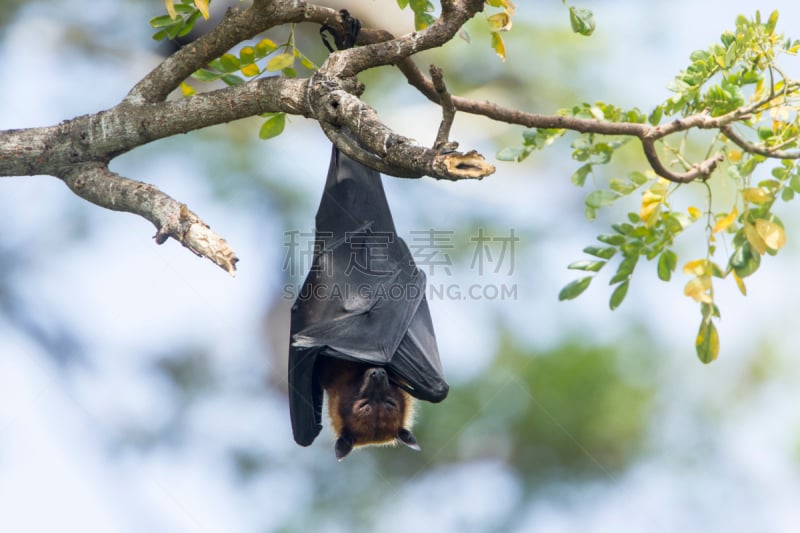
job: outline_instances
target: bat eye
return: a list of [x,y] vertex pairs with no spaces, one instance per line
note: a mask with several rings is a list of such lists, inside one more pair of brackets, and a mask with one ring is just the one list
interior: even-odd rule
[[371,412],[372,408],[371,404],[366,400],[361,400],[353,403],[353,412],[357,414],[367,414],[367,415]]
[[384,406],[388,409],[392,409],[391,410],[397,409],[397,402],[392,399],[388,399],[384,402]]
[[356,412],[361,412],[369,409],[370,407],[369,402],[365,400],[361,399],[363,400],[356,401],[353,405],[353,411]]

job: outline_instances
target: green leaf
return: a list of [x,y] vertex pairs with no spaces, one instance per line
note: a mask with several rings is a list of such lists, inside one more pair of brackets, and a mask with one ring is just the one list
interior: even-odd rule
[[695,343],[698,357],[703,364],[708,364],[717,358],[719,351],[719,339],[717,330],[710,317],[704,317],[701,323]]
[[634,171],[629,174],[628,178],[634,183],[638,186],[641,186],[649,181],[647,177],[642,173],[638,171]]
[[433,11],[434,7],[430,0],[410,0],[410,4],[411,8],[414,12],[420,13],[425,12],[429,12]]
[[286,114],[284,113],[277,113],[263,123],[259,132],[259,137],[264,140],[275,137],[281,134],[285,128]]
[[604,164],[608,163],[611,159],[613,155],[613,148],[605,143],[599,143],[592,147],[590,158],[590,161],[595,164]]
[[625,243],[625,237],[621,235],[598,235],[597,240],[603,243],[608,244],[612,246],[619,246]]
[[183,15],[190,15],[194,13],[201,13],[192,5],[182,4],[178,4],[174,6],[177,12]]
[[592,169],[592,165],[590,163],[586,163],[580,167],[572,174],[571,178],[571,182],[578,187],[582,187],[585,183],[587,177],[589,173]]
[[788,175],[788,171],[789,172],[786,168],[782,167],[774,167],[771,172],[772,176],[779,180],[785,180]]
[[539,128],[531,128],[523,131],[523,138],[524,144],[529,145],[537,145],[540,132]]
[[205,69],[199,69],[191,75],[197,80],[206,82],[215,80],[219,79],[221,75],[219,73],[215,72]]
[[602,261],[581,260],[572,263],[568,265],[568,269],[594,272],[598,272],[606,263],[606,261]]
[[295,58],[293,54],[289,53],[282,53],[274,56],[269,60],[266,66],[266,70],[271,72],[275,72],[280,71],[289,67],[293,65]]
[[174,39],[178,35],[182,28],[182,25],[183,24],[180,23],[164,28],[164,31],[166,31],[167,37],[170,39]]
[[745,241],[733,253],[729,262],[729,266],[733,269],[740,278],[744,278],[754,273],[760,267],[761,255],[753,249],[749,242]]
[[658,276],[662,281],[670,281],[672,272],[676,271],[677,261],[677,254],[671,250],[666,250],[660,255],[657,266]]
[[594,277],[589,276],[571,282],[564,287],[563,287],[558,296],[559,301],[570,300],[575,298],[581,294],[587,289],[593,278]]
[[200,12],[198,11],[188,18],[181,29],[176,36],[183,37],[187,35],[191,32],[194,27],[196,22],[200,16]]
[[149,23],[151,27],[156,28],[162,28],[166,27],[171,26],[177,22],[168,15],[162,15],[150,19]]
[[611,285],[624,281],[630,277],[638,261],[639,257],[638,255],[634,255],[625,258],[620,264],[615,275],[611,279],[609,283]]
[[255,49],[250,46],[245,46],[240,50],[239,55],[239,59],[241,64],[245,65],[253,63],[255,60]]
[[736,56],[737,48],[735,40],[728,48],[725,55],[724,62],[727,68],[733,66],[736,60]]
[[779,15],[779,13],[776,9],[770,15],[767,22],[765,26],[767,33],[771,34],[773,33],[777,23]]
[[226,83],[231,86],[237,86],[243,84],[244,80],[240,77],[236,75],[225,75],[220,78]]
[[503,161],[513,161],[517,162],[522,160],[527,155],[525,150],[521,148],[505,147],[498,152],[496,156],[497,159]]
[[592,11],[586,9],[570,6],[569,9],[570,19],[570,23],[573,31],[582,35],[587,36],[591,35],[595,29],[595,23]]
[[627,195],[634,191],[637,187],[635,184],[629,181],[617,178],[610,179],[609,185],[610,189],[622,195]]
[[397,3],[400,8],[403,9],[407,7],[409,3],[409,0],[397,0]]
[[628,235],[633,234],[634,228],[631,224],[623,223],[619,223],[615,224],[612,224],[611,228],[615,231],[621,235]]
[[415,12],[415,16],[414,18],[415,24],[415,28],[417,31],[422,30],[430,26],[435,22],[435,18],[428,13],[420,12]]
[[628,290],[629,284],[629,280],[626,280],[616,287],[612,294],[610,299],[609,304],[611,310],[616,310],[623,301],[626,296]]
[[583,249],[583,252],[593,256],[608,260],[614,256],[617,252],[616,248],[610,247],[602,247],[588,246]]
[[597,208],[610,205],[620,197],[617,193],[608,190],[600,189],[591,192],[586,196],[585,203],[589,208]]
[[317,67],[308,57],[303,54],[298,51],[300,50],[295,49],[295,54],[300,60],[302,66],[307,69],[312,70],[316,69]]
[[241,67],[241,65],[238,58],[232,54],[226,53],[219,58],[223,71],[229,73],[238,71]]
[[790,187],[796,192],[800,194],[800,174],[796,173],[794,174],[793,174],[790,180]]

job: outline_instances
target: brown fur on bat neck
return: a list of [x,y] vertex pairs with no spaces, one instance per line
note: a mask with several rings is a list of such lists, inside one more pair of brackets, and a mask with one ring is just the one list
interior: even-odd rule
[[384,368],[335,358],[323,357],[317,363],[317,376],[328,397],[328,409],[332,427],[337,437],[335,448],[336,458],[341,461],[355,447],[401,443],[415,450],[421,450],[410,430],[413,416],[413,399],[409,394],[390,381],[388,373]]

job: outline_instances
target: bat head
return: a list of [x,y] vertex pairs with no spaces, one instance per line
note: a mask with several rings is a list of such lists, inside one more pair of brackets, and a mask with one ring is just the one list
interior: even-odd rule
[[328,394],[328,408],[333,428],[337,436],[335,451],[337,459],[341,461],[354,447],[370,445],[394,444],[399,442],[415,450],[421,450],[410,430],[413,414],[413,398],[396,385],[390,382],[388,373],[384,368],[342,361],[329,364],[334,366],[334,371],[323,383]]

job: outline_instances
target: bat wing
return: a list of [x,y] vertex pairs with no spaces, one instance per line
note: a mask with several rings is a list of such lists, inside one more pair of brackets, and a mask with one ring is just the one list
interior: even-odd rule
[[379,173],[350,159],[334,147],[324,193],[317,213],[315,251],[311,269],[293,306],[289,363],[290,409],[295,439],[301,445],[309,445],[321,429],[322,388],[314,373],[314,366],[319,356],[336,357],[386,367],[397,384],[414,396],[427,401],[442,401],[449,390],[443,375],[430,314],[425,296],[426,276],[416,266],[405,242],[397,236]]

